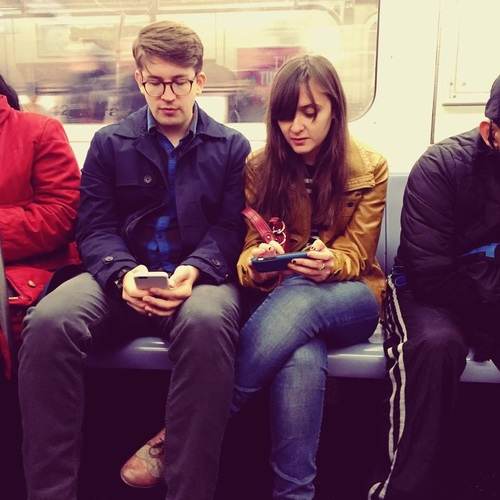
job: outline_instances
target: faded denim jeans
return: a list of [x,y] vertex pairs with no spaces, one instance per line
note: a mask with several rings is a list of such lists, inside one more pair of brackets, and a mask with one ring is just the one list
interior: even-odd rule
[[359,281],[331,282],[318,284],[299,275],[291,275],[267,296],[247,321],[241,332],[236,363],[236,382],[231,411],[235,414],[251,396],[266,386],[270,387],[271,434],[272,443],[271,464],[274,474],[273,499],[286,500],[309,500],[314,498],[314,481],[316,474],[316,458],[322,418],[327,372],[327,347],[348,345],[366,341],[374,331],[378,322],[379,310],[375,297],[366,285]]

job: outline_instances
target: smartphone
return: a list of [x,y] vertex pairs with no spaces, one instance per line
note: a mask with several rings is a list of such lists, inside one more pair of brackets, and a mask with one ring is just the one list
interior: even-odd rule
[[144,290],[148,290],[152,288],[168,288],[168,274],[163,271],[150,271],[144,272],[134,275],[135,284],[138,289]]
[[307,258],[307,252],[290,252],[292,253],[287,253],[270,257],[255,257],[251,259],[252,267],[255,271],[263,273],[265,272],[280,271],[284,270],[288,268],[288,263],[294,259],[301,258]]

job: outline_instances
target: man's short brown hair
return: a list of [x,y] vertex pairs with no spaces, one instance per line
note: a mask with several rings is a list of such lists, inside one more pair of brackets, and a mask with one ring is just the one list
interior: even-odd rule
[[144,65],[144,58],[153,57],[157,57],[168,61],[183,67],[193,67],[197,73],[202,70],[203,62],[203,45],[198,35],[190,28],[180,23],[172,21],[160,21],[148,25],[142,28],[139,33],[133,44],[132,50],[136,65],[139,69],[143,69]]

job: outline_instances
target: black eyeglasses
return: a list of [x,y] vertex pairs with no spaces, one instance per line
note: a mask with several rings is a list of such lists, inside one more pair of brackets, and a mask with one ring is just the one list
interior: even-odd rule
[[160,97],[164,95],[166,90],[166,87],[169,86],[173,94],[177,96],[183,96],[188,95],[191,91],[195,79],[190,80],[188,79],[177,79],[179,80],[167,81],[161,81],[155,82],[149,81],[141,82],[147,94],[152,97]]

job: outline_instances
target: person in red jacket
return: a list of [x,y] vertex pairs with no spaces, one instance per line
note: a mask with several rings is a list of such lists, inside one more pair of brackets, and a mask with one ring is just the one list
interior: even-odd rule
[[[36,301],[55,270],[66,264],[79,262],[76,247],[71,244],[79,199],[79,186],[80,172],[73,152],[60,122],[50,117],[21,111],[16,93],[0,75],[0,243],[5,263],[10,308],[14,333],[20,335],[22,317],[26,309]],[[0,364],[6,377],[10,379],[12,362],[9,355],[5,335],[0,331]]]

